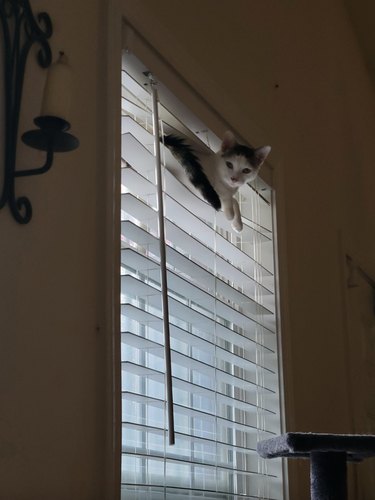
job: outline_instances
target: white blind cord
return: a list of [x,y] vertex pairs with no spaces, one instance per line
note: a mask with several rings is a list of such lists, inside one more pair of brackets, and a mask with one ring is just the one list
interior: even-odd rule
[[161,290],[162,294],[162,310],[163,322],[164,344],[165,366],[166,397],[168,420],[168,436],[170,445],[175,445],[175,439],[173,400],[172,376],[171,357],[170,336],[169,321],[168,290],[167,278],[166,253],[163,194],[162,175],[160,147],[160,136],[158,106],[158,97],[156,83],[151,74],[148,74],[151,84],[153,111],[152,115],[153,119],[153,127],[154,145],[156,168],[156,175],[158,210],[159,239],[160,255]]

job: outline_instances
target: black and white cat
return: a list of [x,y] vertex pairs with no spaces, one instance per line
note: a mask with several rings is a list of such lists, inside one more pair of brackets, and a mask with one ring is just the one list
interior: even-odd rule
[[231,221],[232,227],[238,232],[242,231],[243,227],[239,205],[234,197],[240,186],[252,180],[257,176],[261,166],[271,150],[271,146],[265,146],[254,149],[238,143],[232,132],[228,131],[224,134],[220,150],[216,153],[202,154],[198,153],[180,137],[173,135],[164,135],[163,140],[164,144],[184,167],[188,178],[195,188],[200,192],[204,199],[208,202],[217,210],[222,208],[227,219]]

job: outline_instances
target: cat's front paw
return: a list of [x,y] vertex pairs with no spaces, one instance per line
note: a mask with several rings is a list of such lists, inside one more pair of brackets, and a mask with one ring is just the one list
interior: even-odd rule
[[227,220],[232,221],[234,219],[235,215],[235,214],[234,210],[232,206],[228,207],[229,206],[224,206],[223,210],[224,212],[224,214],[227,219]]
[[243,229],[243,224],[241,220],[234,219],[231,224],[233,229],[237,232],[241,232]]

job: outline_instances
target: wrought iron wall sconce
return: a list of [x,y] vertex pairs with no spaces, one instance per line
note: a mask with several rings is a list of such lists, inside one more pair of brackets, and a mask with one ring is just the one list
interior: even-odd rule
[[[46,69],[51,65],[52,55],[48,40],[53,33],[51,20],[47,12],[39,13],[35,19],[28,0],[0,0],[0,15],[3,33],[4,47],[3,53],[4,61],[4,79],[5,85],[4,120],[5,126],[3,186],[0,201],[0,209],[8,204],[12,214],[16,221],[22,224],[28,223],[32,216],[32,208],[30,200],[24,196],[17,197],[15,190],[15,178],[37,175],[47,172],[53,164],[54,153],[70,151],[78,147],[79,143],[78,139],[67,132],[71,126],[64,116],[55,116],[53,108],[47,104],[39,117],[35,118],[34,122],[38,129],[29,131],[22,135],[22,141],[29,146],[46,152],[46,159],[44,165],[38,168],[16,170],[17,147],[19,120],[26,63],[31,47],[35,44],[40,46],[37,56],[38,65]],[[51,75],[53,81],[49,89],[49,98],[53,93],[53,89],[56,84],[56,69],[52,67],[59,63],[63,65],[60,54],[60,60],[48,70],[55,73],[47,76],[47,84]],[[57,86],[60,91],[65,82],[59,81]]]

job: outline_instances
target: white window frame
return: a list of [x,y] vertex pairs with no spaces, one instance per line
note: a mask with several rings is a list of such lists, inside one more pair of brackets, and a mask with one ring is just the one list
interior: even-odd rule
[[[104,274],[103,299],[105,303],[105,314],[101,323],[106,332],[107,370],[107,384],[108,392],[106,417],[107,425],[105,470],[106,499],[120,498],[121,494],[121,376],[119,328],[119,307],[117,298],[120,290],[120,277],[118,272],[120,260],[120,251],[118,243],[120,220],[120,187],[121,183],[119,166],[121,162],[121,110],[119,105],[121,93],[121,55],[125,40],[133,36],[133,29],[129,29],[130,25],[141,28],[151,42],[158,39],[157,51],[168,56],[168,47],[170,40],[167,34],[160,37],[162,28],[155,20],[145,19],[141,10],[136,3],[129,3],[125,0],[109,0],[105,9],[106,34],[105,61],[106,65],[103,69],[106,75],[102,80],[102,91],[106,96],[103,128],[106,154],[102,161],[106,166],[103,176],[103,195],[106,200],[107,211],[104,215],[105,238],[104,251]],[[276,283],[279,293],[277,297],[277,306],[282,318],[282,324],[278,326],[279,332],[289,331],[287,272],[285,267],[280,270],[279,263],[286,252],[286,242],[282,229],[286,225],[285,218],[282,159],[273,148],[273,164],[278,168],[272,169],[268,166],[263,169],[261,177],[277,192],[273,205],[277,210],[278,216],[275,225],[275,239],[278,250],[275,254],[275,268]],[[169,65],[161,61],[158,73],[166,84],[172,87],[180,97],[189,96],[189,104],[194,109],[198,106],[202,109],[206,109],[207,116],[202,116],[218,134],[229,128],[227,123],[214,111],[212,105],[226,97],[219,91],[213,95],[210,103],[205,102],[190,86],[173,71]],[[280,373],[280,396],[283,402],[281,415],[283,432],[285,428],[286,413],[291,426],[294,405],[292,396],[289,392],[286,399],[283,380],[292,380],[291,347],[288,338],[283,338],[283,346],[279,345],[279,362],[284,368]],[[146,62],[154,57],[153,50],[144,40],[136,52]],[[253,123],[249,128],[251,134],[258,143],[267,143],[262,134]],[[284,497],[289,499],[287,467],[285,462],[284,467]],[[182,56],[189,61],[190,68],[195,65],[186,51]],[[171,60],[172,65],[178,68],[178,61]],[[197,68],[196,74],[202,73],[202,68]]]

